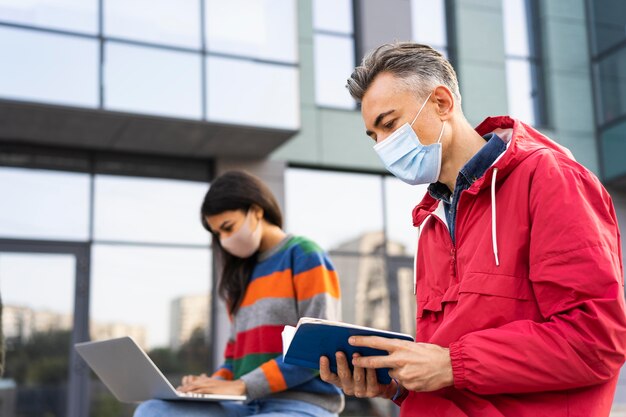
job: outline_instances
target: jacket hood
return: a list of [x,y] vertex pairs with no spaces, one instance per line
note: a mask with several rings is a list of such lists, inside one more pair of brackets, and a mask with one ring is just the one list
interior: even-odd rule
[[[574,160],[572,153],[566,148],[553,141],[530,126],[508,116],[497,116],[487,118],[475,128],[476,132],[482,136],[494,132],[508,143],[505,151],[485,173],[472,184],[471,189],[480,190],[485,187],[489,187],[493,179],[494,169],[497,173],[497,179],[494,185],[503,180],[513,169],[534,152],[547,148],[564,155]],[[437,208],[439,201],[427,193],[413,211],[413,226],[418,227]]]

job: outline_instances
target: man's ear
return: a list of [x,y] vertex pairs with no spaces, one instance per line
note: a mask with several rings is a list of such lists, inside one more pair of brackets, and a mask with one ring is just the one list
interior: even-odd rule
[[451,118],[454,111],[455,105],[454,97],[452,93],[449,88],[443,85],[439,85],[434,89],[432,97],[436,100],[437,106],[437,112],[443,122]]

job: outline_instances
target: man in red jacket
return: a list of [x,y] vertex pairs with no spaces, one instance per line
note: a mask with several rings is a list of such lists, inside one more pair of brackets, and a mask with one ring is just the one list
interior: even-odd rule
[[[338,374],[330,372],[328,358],[320,358],[321,378],[358,397],[386,396],[401,406],[401,416],[540,417],[578,416],[583,417],[608,416],[626,349],[626,320],[620,236],[611,198],[595,176],[577,162],[568,151],[529,126],[508,117],[488,118],[475,129],[464,118],[455,71],[444,57],[430,47],[408,42],[382,46],[367,55],[348,81],[349,93],[359,102],[368,135],[376,142],[374,148],[389,171],[408,184],[430,184],[428,193],[413,211],[413,223],[421,233],[416,258],[417,343],[371,337],[352,337],[350,344],[388,350],[389,356],[348,358],[337,352]],[[374,368],[389,367],[393,382],[388,385],[377,384]],[[355,367],[351,373],[348,361]]]

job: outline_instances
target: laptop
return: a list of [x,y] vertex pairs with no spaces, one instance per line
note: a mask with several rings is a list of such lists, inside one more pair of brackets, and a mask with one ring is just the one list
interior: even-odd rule
[[119,401],[130,403],[153,399],[201,401],[246,401],[246,395],[234,395],[183,393],[176,390],[144,351],[143,351],[130,336],[106,340],[80,343],[75,344],[76,350]]

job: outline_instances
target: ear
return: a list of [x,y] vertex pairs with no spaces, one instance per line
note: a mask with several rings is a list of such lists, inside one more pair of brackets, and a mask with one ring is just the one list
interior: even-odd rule
[[263,208],[256,204],[252,204],[250,208],[250,209],[253,213],[254,216],[259,220],[263,218],[264,212]]
[[450,119],[454,111],[455,105],[454,97],[452,93],[449,88],[443,85],[440,85],[435,88],[433,92],[432,99],[436,100],[437,106],[437,112],[440,117],[442,121],[446,121]]

